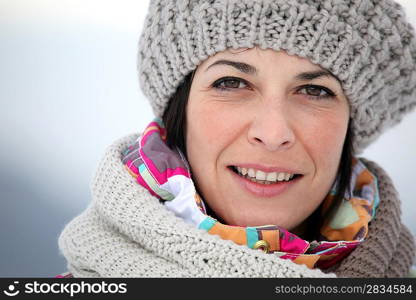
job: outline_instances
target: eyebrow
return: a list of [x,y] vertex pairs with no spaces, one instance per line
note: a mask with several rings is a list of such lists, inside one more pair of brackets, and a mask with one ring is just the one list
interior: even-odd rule
[[219,60],[217,61],[216,61],[206,68],[205,72],[206,71],[212,67],[218,65],[227,65],[231,66],[240,71],[247,74],[252,75],[256,74],[257,73],[257,69],[253,66],[242,62],[238,62],[229,60]]
[[[217,61],[216,61],[206,68],[205,72],[212,67],[218,65],[226,65],[231,66],[241,72],[245,73],[249,75],[253,75],[257,74],[258,70],[253,66],[246,63],[222,59]],[[326,70],[316,70],[318,71],[303,72],[296,75],[294,79],[301,81],[308,81],[323,77],[333,78],[337,80],[341,85],[341,80],[336,76],[330,72]]]
[[340,84],[342,83],[340,79],[336,76],[330,72],[326,70],[316,70],[318,71],[304,72],[299,74],[295,76],[295,78],[296,80],[305,81],[313,80],[322,77],[326,77],[331,78],[331,77],[337,80]]

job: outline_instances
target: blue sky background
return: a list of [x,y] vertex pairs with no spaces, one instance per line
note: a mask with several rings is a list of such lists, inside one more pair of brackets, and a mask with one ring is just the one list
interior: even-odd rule
[[[151,110],[138,86],[136,70],[136,58],[137,42],[149,1],[105,0],[0,0],[0,121],[0,277],[51,276],[66,271],[66,263],[57,246],[57,239],[65,224],[87,207],[90,200],[89,183],[97,165],[105,149],[112,141],[130,133],[140,131],[152,118]],[[416,112],[412,112],[401,124],[387,132],[362,155],[367,158],[374,160],[384,167],[393,179],[400,193],[403,204],[403,220],[416,235],[416,211],[414,173],[416,166]],[[411,22],[416,25],[416,1],[402,0]]]

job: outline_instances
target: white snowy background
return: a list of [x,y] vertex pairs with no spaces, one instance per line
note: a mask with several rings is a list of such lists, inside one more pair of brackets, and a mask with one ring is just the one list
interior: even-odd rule
[[[66,263],[57,246],[57,239],[65,224],[84,209],[90,201],[89,182],[106,146],[124,135],[142,130],[152,117],[152,112],[138,86],[136,70],[136,55],[138,39],[149,1],[107,0],[0,0],[0,228],[0,277],[54,276],[66,270]],[[376,161],[388,171],[401,195],[404,221],[416,236],[416,185],[414,172],[416,168],[416,111],[406,117],[402,123],[386,132],[381,138],[366,150],[363,156]],[[409,20],[416,26],[416,0],[400,0],[406,9]]]

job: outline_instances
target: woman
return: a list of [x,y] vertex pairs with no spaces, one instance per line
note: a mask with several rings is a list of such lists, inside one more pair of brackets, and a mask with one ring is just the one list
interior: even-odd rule
[[156,117],[143,132],[120,139],[108,148],[91,185],[93,200],[87,210],[67,225],[59,239],[60,249],[67,259],[70,276],[215,277],[407,277],[415,256],[414,238],[400,220],[400,201],[390,178],[376,163],[357,157],[359,153],[386,129],[399,122],[416,104],[416,42],[414,33],[399,5],[391,0],[294,1],[279,0],[273,1],[155,1],[151,2],[139,46],[139,71],[141,87],[149,99]]

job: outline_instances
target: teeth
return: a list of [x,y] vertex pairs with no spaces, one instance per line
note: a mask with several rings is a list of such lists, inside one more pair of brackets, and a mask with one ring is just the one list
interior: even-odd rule
[[241,174],[245,176],[248,172],[249,171],[245,168],[242,168],[241,170]]
[[257,171],[256,174],[256,179],[259,180],[266,180],[266,173],[265,173],[261,171]]
[[254,169],[249,168],[248,171],[248,176],[251,177],[255,177],[256,172],[255,171]]
[[273,173],[268,173],[267,176],[266,180],[269,181],[275,182],[277,179],[277,173],[275,172],[271,172]]
[[265,184],[269,184],[273,183],[277,181],[288,181],[294,177],[294,174],[273,172],[268,173],[250,168],[246,168],[236,167],[236,168],[241,175],[254,182],[257,182]]

